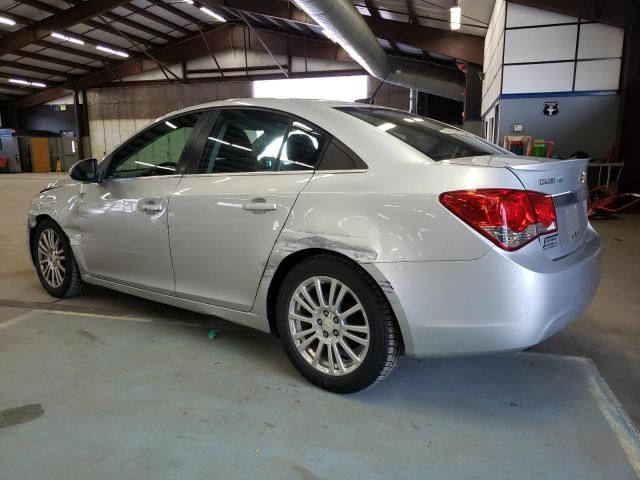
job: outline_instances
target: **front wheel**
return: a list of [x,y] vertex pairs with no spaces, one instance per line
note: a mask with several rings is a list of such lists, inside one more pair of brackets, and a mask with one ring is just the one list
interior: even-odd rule
[[396,364],[401,353],[401,340],[394,316],[384,295],[373,279],[354,263],[341,257],[328,254],[309,257],[294,267],[285,278],[279,293],[276,310],[278,329],[285,351],[294,365],[308,380],[324,389],[338,393],[352,393],[368,387],[388,375]]
[[33,245],[33,256],[36,266],[37,273],[41,283],[48,293],[55,297],[61,298],[74,296],[79,294],[83,286],[83,282],[69,242],[63,230],[53,221],[45,218],[36,228]]

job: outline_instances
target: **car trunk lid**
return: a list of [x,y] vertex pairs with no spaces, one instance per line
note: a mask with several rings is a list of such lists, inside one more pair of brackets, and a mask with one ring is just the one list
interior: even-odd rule
[[553,196],[556,211],[558,231],[539,238],[541,248],[550,258],[555,259],[568,255],[579,248],[584,244],[588,222],[587,208],[588,194],[586,179],[588,159],[577,159],[561,160],[514,156],[485,156],[447,160],[447,163],[503,168],[509,169],[520,181],[526,190],[536,191]]

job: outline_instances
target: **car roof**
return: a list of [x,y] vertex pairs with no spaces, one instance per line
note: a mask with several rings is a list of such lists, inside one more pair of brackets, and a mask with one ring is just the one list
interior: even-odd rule
[[[310,115],[317,120],[321,118],[328,119],[334,115],[335,107],[365,107],[369,106],[368,104],[353,102],[317,99],[290,99],[268,98],[233,98],[231,99],[219,100],[190,106],[183,109],[171,112],[155,120],[158,121],[174,116],[201,109],[225,107],[255,107],[272,109],[290,113],[304,118]],[[310,117],[309,121],[314,121]]]

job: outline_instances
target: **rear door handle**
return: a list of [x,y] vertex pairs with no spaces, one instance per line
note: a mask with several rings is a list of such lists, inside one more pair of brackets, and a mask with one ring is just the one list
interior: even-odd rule
[[142,212],[143,211],[148,212],[159,212],[163,210],[163,207],[160,205],[150,204],[146,204],[141,207]]
[[147,199],[141,201],[143,202],[140,207],[140,210],[146,213],[156,213],[160,212],[164,210],[164,208],[161,201],[156,202],[155,200],[151,200]]
[[262,212],[269,211],[278,209],[276,203],[268,203],[264,201],[254,201],[247,203],[243,204],[243,210]]

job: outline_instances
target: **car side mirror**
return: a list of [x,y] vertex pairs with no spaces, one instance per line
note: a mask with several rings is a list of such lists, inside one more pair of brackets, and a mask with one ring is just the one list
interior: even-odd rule
[[89,159],[84,159],[77,162],[72,166],[69,172],[70,177],[74,180],[84,183],[92,183],[97,182],[97,160],[94,158],[87,158]]

